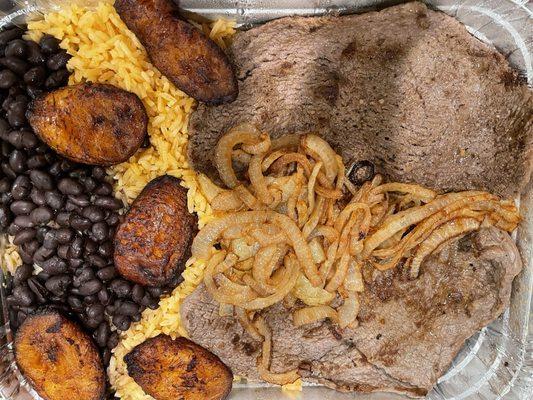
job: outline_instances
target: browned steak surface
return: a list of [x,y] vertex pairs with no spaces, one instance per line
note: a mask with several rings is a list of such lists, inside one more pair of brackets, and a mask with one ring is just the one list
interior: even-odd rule
[[[341,330],[328,322],[317,323],[295,328],[292,323],[291,312],[279,304],[261,312],[273,331],[272,371],[281,372],[298,367],[304,380],[321,383],[342,391],[385,391],[406,393],[412,396],[421,396],[428,392],[445,371],[467,338],[499,316],[509,303],[512,279],[520,272],[521,262],[517,249],[508,234],[494,228],[487,228],[448,243],[437,253],[426,259],[418,280],[409,280],[401,269],[367,274],[365,291],[361,296],[361,308],[358,328]],[[218,305],[201,285],[193,294],[186,298],[181,310],[183,321],[192,340],[218,355],[237,375],[259,379],[255,366],[260,347],[232,316],[220,317]]]
[[280,19],[236,35],[230,51],[239,82],[239,96],[235,102],[217,107],[200,106],[191,119],[190,157],[195,168],[214,177],[213,149],[219,137],[239,122],[253,122],[276,137],[286,133],[316,131],[328,140],[346,161],[373,160],[379,171],[393,180],[415,182],[444,190],[484,189],[503,196],[517,193],[530,176],[533,127],[533,96],[501,55],[469,34],[463,25],[453,18],[414,2],[360,15],[313,18],[294,17]]

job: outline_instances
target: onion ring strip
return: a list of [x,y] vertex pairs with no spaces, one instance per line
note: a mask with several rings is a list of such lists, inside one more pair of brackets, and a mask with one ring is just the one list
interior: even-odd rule
[[458,218],[440,226],[429,236],[427,240],[420,245],[410,264],[410,278],[415,279],[418,275],[421,265],[425,258],[438,248],[442,244],[450,239],[464,234],[471,231],[478,229],[480,225],[480,221],[472,218]]

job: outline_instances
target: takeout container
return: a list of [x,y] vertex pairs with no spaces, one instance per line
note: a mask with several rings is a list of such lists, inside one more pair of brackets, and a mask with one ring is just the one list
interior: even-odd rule
[[[447,373],[439,379],[438,384],[427,398],[436,400],[487,399],[533,400],[533,185],[531,181],[517,200],[524,219],[515,235],[524,263],[524,270],[514,281],[510,307],[500,318],[470,338],[451,365]],[[444,11],[461,21],[474,36],[499,50],[508,60],[527,80],[529,86],[533,88],[533,3],[526,0],[427,0],[428,6]],[[183,0],[178,2],[182,10],[207,19],[226,18],[236,20],[240,27],[246,28],[268,20],[290,15],[316,15],[361,12],[394,4],[402,1],[364,0]],[[26,400],[40,398],[29,386],[18,371],[12,355],[13,337],[8,323],[3,284],[3,275],[0,271],[0,399]],[[236,384],[229,399],[236,400],[299,398],[303,400],[364,399],[374,400],[389,399],[405,399],[405,396],[386,393],[358,394],[354,393],[344,394],[318,386],[306,386],[302,393],[282,392],[279,387],[271,387],[259,384]],[[22,23],[26,17],[39,18],[41,12],[56,8],[65,0],[36,0],[18,1],[0,0],[0,28],[11,23]],[[95,0],[77,0],[79,4],[96,4]],[[0,256],[4,250],[5,238],[0,237]]]

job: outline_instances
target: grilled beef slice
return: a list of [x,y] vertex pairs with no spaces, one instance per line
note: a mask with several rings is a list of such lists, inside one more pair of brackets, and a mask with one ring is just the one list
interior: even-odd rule
[[531,172],[531,148],[533,132],[533,95],[510,67],[503,56],[469,34],[464,26],[452,17],[428,9],[422,3],[414,2],[360,15],[312,18],[296,17],[283,18],[237,34],[230,49],[239,82],[239,95],[235,102],[217,107],[199,106],[191,119],[189,156],[195,168],[214,178],[213,149],[221,135],[237,123],[250,122],[276,136],[297,132],[319,132],[343,157],[345,162],[369,160],[376,164],[377,170],[392,180],[415,182],[443,190],[483,189],[504,196],[515,195],[528,180]]
[[[328,322],[316,323],[297,328],[292,325],[291,311],[278,304],[261,312],[273,331],[272,371],[281,372],[297,367],[305,381],[317,382],[342,391],[384,391],[404,393],[413,396],[424,396],[446,370],[466,339],[499,316],[509,303],[512,280],[520,272],[522,265],[516,246],[508,234],[495,228],[484,228],[465,237],[449,242],[424,262],[419,279],[411,280],[402,268],[383,272],[371,271],[364,291],[361,295],[361,308],[358,318],[358,328],[342,330]],[[237,374],[254,380],[259,378],[255,366],[260,347],[232,316],[219,317],[219,306],[202,286],[185,299],[181,309],[182,319],[192,340],[213,352]]]

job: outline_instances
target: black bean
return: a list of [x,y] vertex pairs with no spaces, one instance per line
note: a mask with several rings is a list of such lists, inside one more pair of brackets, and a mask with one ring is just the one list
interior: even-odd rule
[[109,287],[116,296],[120,298],[124,298],[128,296],[130,294],[131,290],[131,284],[127,281],[123,279],[119,278],[118,279],[114,279],[109,286]]
[[93,205],[90,205],[82,209],[82,216],[89,219],[90,221],[94,223],[99,222],[104,220],[105,216],[105,214],[102,209],[98,207]]
[[66,85],[68,81],[70,74],[67,69],[61,69],[57,71],[56,71],[49,75],[44,84],[44,87],[49,90],[52,89],[62,86]]
[[0,33],[0,46],[5,46],[9,42],[13,40],[21,37],[24,32],[24,30],[18,27],[13,27],[13,28],[5,30],[1,32]]
[[74,270],[78,268],[83,264],[83,260],[79,258],[71,258],[68,260],[70,267],[71,265],[71,269],[75,269]]
[[47,55],[55,53],[59,50],[59,45],[60,41],[54,37],[48,34],[44,34],[39,43],[39,44],[43,53]]
[[46,303],[49,295],[48,291],[45,286],[44,286],[40,283],[36,277],[30,277],[27,282],[30,289],[33,292],[38,303],[42,304]]
[[[36,136],[32,132],[25,130],[21,130],[21,140],[22,144],[25,149],[32,149],[36,147],[37,146],[39,142]],[[28,168],[30,168],[29,164],[27,164]]]
[[102,268],[97,271],[96,274],[98,278],[105,282],[109,281],[113,279],[118,275],[114,266],[107,266],[109,267]]
[[30,228],[35,226],[34,222],[31,219],[29,215],[18,215],[14,220],[14,224],[21,228]]
[[53,176],[58,176],[62,172],[61,170],[60,161],[57,161],[51,165],[48,169],[48,173],[49,173]]
[[124,301],[117,307],[115,307],[115,315],[117,314],[130,316],[138,314],[140,310],[138,305],[130,301]]
[[91,204],[90,203],[88,196],[84,194],[80,194],[82,195],[69,195],[68,197],[69,201],[79,207],[85,207]]
[[16,234],[14,238],[13,243],[16,245],[20,245],[24,243],[28,242],[34,239],[36,235],[36,230],[32,228],[25,228],[27,229],[23,229]]
[[61,51],[57,53],[48,58],[47,63],[47,67],[51,70],[56,71],[58,70],[66,67],[68,61],[69,61],[70,57],[65,51]]
[[33,86],[27,86],[26,89],[27,94],[32,98],[30,99],[34,99],[40,96],[43,92],[43,90]]
[[12,170],[17,173],[21,173],[25,170],[27,157],[26,157],[25,153],[17,149],[15,149],[11,154],[9,160],[9,164]]
[[[42,262],[38,263],[44,271],[51,275],[64,274],[68,271],[67,265],[65,261],[56,256],[54,256]],[[38,251],[42,249],[42,246]]]
[[136,302],[138,304],[142,304],[142,300],[144,296],[144,289],[141,285],[137,284],[136,284],[131,291],[131,297],[135,303]]
[[97,303],[90,305],[86,310],[86,314],[88,318],[101,321],[104,319],[104,312],[105,308],[102,304],[98,303]]
[[131,324],[131,323],[130,319],[126,316],[117,314],[113,316],[112,321],[115,326],[118,330],[124,331],[128,330]]
[[67,212],[59,212],[56,217],[56,220],[55,220],[58,225],[65,227],[69,226],[70,223],[71,213]]
[[23,306],[28,307],[32,305],[35,300],[35,296],[31,290],[26,286],[22,285],[18,286],[16,286],[13,290],[13,297],[14,297],[17,304]]
[[112,297],[109,292],[104,286],[98,293],[98,298],[101,304],[105,305],[105,306],[109,305],[112,300]]
[[94,192],[95,194],[101,196],[108,196],[112,194],[113,190],[112,191],[112,187],[109,183],[105,182],[101,184],[94,190]]
[[152,299],[152,301],[150,301],[146,307],[151,308],[149,309],[156,310],[159,306],[159,300],[157,299]]
[[97,250],[97,243],[93,240],[89,238],[86,238],[84,244],[85,248],[84,251],[84,255],[88,256],[89,255],[95,253]]
[[69,195],[79,195],[83,193],[83,187],[80,183],[75,180],[71,178],[64,178],[59,181],[58,185],[58,189],[64,194]]
[[140,321],[142,317],[141,313],[137,313],[137,314],[130,316],[131,321],[134,322],[138,322]]
[[13,182],[13,186],[11,186],[11,194],[13,195],[13,199],[18,200],[24,199],[30,195],[31,189],[31,185],[30,178],[24,175],[19,175]]
[[3,193],[1,194],[0,195],[0,204],[4,204],[5,205],[9,204],[13,201],[13,197],[11,193]]
[[91,221],[86,218],[80,216],[76,214],[73,214],[70,219],[70,226],[75,229],[79,231],[83,231],[91,227]]
[[91,231],[92,234],[95,240],[99,242],[103,242],[109,238],[109,229],[106,223],[104,222],[97,222],[92,226]]
[[33,211],[36,207],[36,206],[33,202],[24,200],[19,200],[15,201],[11,204],[10,209],[15,215],[24,215],[28,214]]
[[28,159],[27,164],[28,169],[35,169],[44,167],[47,163],[47,160],[45,156],[41,154],[40,154],[32,156]]
[[90,254],[87,258],[88,262],[92,265],[98,268],[102,268],[106,266],[108,263],[105,259],[96,254]]
[[27,56],[27,46],[25,41],[20,39],[16,39],[8,43],[5,49],[5,56],[13,56],[17,57],[24,58]]
[[[13,236],[14,236],[23,228],[21,228],[14,223],[14,221],[8,226],[7,231],[8,235]],[[10,217],[11,216],[11,212],[9,212]]]
[[52,249],[56,249],[58,245],[58,241],[56,237],[55,236],[55,231],[53,230],[49,230],[45,235],[43,241],[43,245],[45,248]]
[[101,347],[105,347],[107,344],[109,338],[110,330],[108,325],[106,322],[102,322],[98,327],[95,332],[93,336],[97,344]]
[[27,42],[27,50],[28,54],[27,59],[30,63],[34,65],[38,65],[43,64],[46,60],[46,59],[37,43],[30,41]]
[[67,298],[67,302],[73,311],[78,312],[82,311],[83,309],[83,304],[81,300],[81,299],[76,296],[72,295],[69,295]]
[[162,289],[159,287],[147,287],[146,289],[150,294],[152,296],[156,298],[158,298],[160,297],[162,293]]
[[76,236],[72,242],[70,246],[69,253],[69,258],[79,258],[82,256],[83,252],[83,238],[80,236]]
[[105,197],[100,197],[95,200],[94,203],[97,206],[103,207],[103,208],[111,210],[117,210],[123,207],[123,203],[119,200],[113,197],[109,196],[103,196]]
[[11,179],[15,179],[17,176],[17,175],[10,167],[8,162],[5,162],[1,163],[0,167],[2,171],[5,175],[6,176]]
[[48,280],[50,276],[51,275],[43,271],[40,271],[36,276],[39,280],[39,281],[43,283],[47,281],[45,280]]
[[45,198],[46,204],[47,204],[51,207],[56,210],[58,210],[62,207],[64,203],[64,199],[63,195],[56,190],[53,190],[45,192]]
[[79,291],[80,295],[87,296],[95,294],[102,288],[102,282],[96,279],[94,279],[84,283],[80,286]]
[[13,72],[8,69],[3,69],[5,70],[0,71],[0,88],[3,89],[7,89],[13,86],[17,81],[17,77]]
[[106,173],[104,168],[99,166],[95,166],[92,170],[92,176],[97,180],[102,180],[106,177]]
[[35,204],[39,206],[42,206],[46,204],[45,193],[36,188],[33,188],[30,193],[30,198],[33,202]]
[[[63,245],[58,246],[57,251],[57,255],[61,258],[67,260],[68,258],[69,245],[65,244]],[[69,260],[69,263],[71,266],[70,261],[72,260]]]
[[24,148],[24,144],[22,142],[22,132],[24,131],[19,130],[16,130],[9,132],[7,139],[11,145],[18,149],[22,149]]
[[52,177],[47,173],[43,171],[39,170],[31,170],[29,176],[30,174],[30,179],[33,184],[38,188],[44,190],[52,190],[54,187],[54,185]]
[[57,241],[61,244],[67,244],[70,242],[74,235],[74,233],[71,229],[67,228],[60,228],[55,231],[55,237]]
[[74,166],[72,162],[68,160],[64,159],[63,158],[60,162],[60,165],[62,172],[69,172],[73,167]]
[[23,78],[25,83],[28,85],[39,86],[40,86],[45,83],[44,82],[46,78],[46,69],[42,66],[36,66],[32,68],[31,68],[25,73]]
[[84,283],[91,280],[94,280],[96,276],[95,275],[94,271],[89,267],[85,267],[81,269],[77,271],[76,270],[77,274],[76,278],[80,283]]
[[119,336],[117,332],[112,332],[109,336],[109,338],[107,346],[109,349],[113,349],[114,348],[118,345],[119,341]]
[[6,114],[10,125],[15,128],[19,128],[25,125],[27,121],[26,119],[25,112],[28,105],[24,102],[15,102],[11,104],[9,109]]
[[13,277],[13,281],[16,286],[17,286],[31,277],[33,272],[33,266],[29,264],[23,264],[17,268],[14,273]]
[[17,57],[10,56],[8,57],[0,58],[0,64],[7,68],[16,74],[20,76],[23,76],[26,71],[28,70],[29,66],[27,62]]
[[25,244],[23,244],[20,248],[19,246],[18,252],[20,256],[23,263],[32,264],[33,262],[33,256],[29,253],[28,253],[24,247]]
[[36,238],[41,244],[44,240],[44,238],[47,233],[50,229],[49,227],[45,226],[41,226],[37,228],[37,233]]
[[[9,192],[10,188],[11,190],[12,183],[10,179],[6,178],[2,178],[1,180],[0,178],[0,193],[4,193]],[[103,218],[103,214],[102,212],[102,216]],[[96,222],[95,220],[94,222]]]
[[107,241],[105,242],[100,244],[98,248],[98,253],[102,256],[108,258],[112,256],[113,254],[113,244],[111,241]]
[[75,211],[78,213],[81,212],[81,207],[80,207],[76,205],[71,202],[68,201],[65,206],[64,208],[65,210],[70,212]]
[[51,208],[47,206],[42,206],[37,208],[31,212],[30,216],[32,220],[36,225],[45,224],[49,222],[53,217],[54,216],[53,212]]
[[0,204],[0,232],[4,230],[8,227],[12,220],[12,216],[10,211],[7,206],[7,205],[2,204],[1,206]]
[[117,225],[120,221],[121,218],[119,214],[115,212],[111,212],[106,221],[109,226],[113,226]]
[[5,140],[7,140],[7,136],[9,132],[9,125],[6,120],[0,117],[0,139]]
[[20,248],[21,249],[29,255],[31,256],[31,261],[29,262],[33,262],[32,258],[36,251],[39,249],[40,245],[38,241],[37,240],[33,240],[23,244]]
[[86,191],[90,193],[91,192],[97,187],[97,183],[96,180],[90,177],[83,177],[85,178],[80,178],[80,182],[84,185]]
[[51,277],[46,281],[45,286],[49,291],[58,296],[63,295],[67,291],[69,286],[72,282],[71,276],[66,274],[58,274],[60,275],[55,275]]

